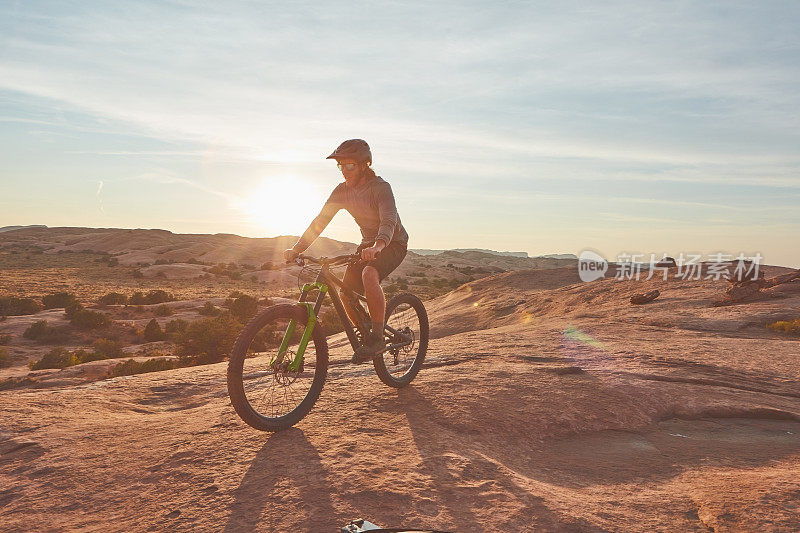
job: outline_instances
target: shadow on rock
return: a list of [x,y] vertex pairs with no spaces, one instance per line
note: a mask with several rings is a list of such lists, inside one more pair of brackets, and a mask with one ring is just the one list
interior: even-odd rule
[[470,438],[461,438],[448,429],[445,417],[412,385],[400,390],[399,394],[416,446],[433,486],[431,497],[437,501],[451,518],[452,524],[441,524],[442,528],[462,532],[510,529],[519,531],[540,528],[552,530],[604,531],[583,520],[559,516],[546,506],[545,501],[520,485],[502,464],[489,458],[472,447]]
[[[336,515],[331,499],[331,488],[327,481],[327,475],[318,452],[300,429],[293,428],[270,435],[266,443],[257,453],[234,494],[234,500],[230,507],[231,513],[225,528],[225,532],[262,530],[275,531],[284,529],[292,530],[300,524],[312,530],[332,530]],[[262,523],[262,514],[269,505],[293,510],[285,514],[286,522],[275,522],[276,518],[269,518],[269,523]]]

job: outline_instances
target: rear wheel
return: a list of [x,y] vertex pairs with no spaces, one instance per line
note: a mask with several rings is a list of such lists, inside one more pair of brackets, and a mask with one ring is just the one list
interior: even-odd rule
[[[321,327],[315,327],[304,354],[303,363],[296,371],[287,368],[295,355],[308,318],[306,309],[297,305],[284,304],[269,307],[257,315],[245,326],[234,346],[228,367],[227,378],[231,402],[238,415],[249,425],[262,431],[276,431],[290,427],[307,415],[320,395],[327,375],[328,359],[327,343]],[[281,364],[270,366],[270,362],[274,360],[291,319],[296,325],[288,347],[288,352]]]
[[374,358],[373,363],[377,374],[383,383],[392,387],[399,388],[409,384],[416,376],[424,361],[428,345],[429,329],[427,313],[421,300],[412,294],[408,293],[402,293],[391,298],[386,307],[386,324],[398,333],[391,333],[385,330],[388,345],[401,344],[405,345],[388,350],[382,356]]

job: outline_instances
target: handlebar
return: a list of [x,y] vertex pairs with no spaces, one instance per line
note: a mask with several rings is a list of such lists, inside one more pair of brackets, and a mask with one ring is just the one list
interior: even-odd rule
[[[302,254],[301,254],[293,261],[299,266],[305,266],[305,260],[315,264],[333,266],[356,262],[361,260],[361,254],[347,254],[338,256],[331,258],[324,257],[316,258]],[[287,264],[291,264],[288,261]]]

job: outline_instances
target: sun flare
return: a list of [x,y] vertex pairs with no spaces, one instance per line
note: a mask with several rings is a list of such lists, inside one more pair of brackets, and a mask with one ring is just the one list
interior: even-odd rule
[[242,199],[237,207],[249,217],[252,222],[272,234],[301,234],[317,214],[324,201],[316,187],[305,180],[292,176],[283,176],[265,179],[251,194]]

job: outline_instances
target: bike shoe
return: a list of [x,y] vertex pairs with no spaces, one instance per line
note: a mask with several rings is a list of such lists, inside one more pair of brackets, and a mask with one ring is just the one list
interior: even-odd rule
[[367,336],[367,343],[357,348],[350,362],[357,364],[363,363],[371,361],[375,357],[379,355],[385,350],[386,346],[385,341],[382,334],[376,335],[371,334]]

